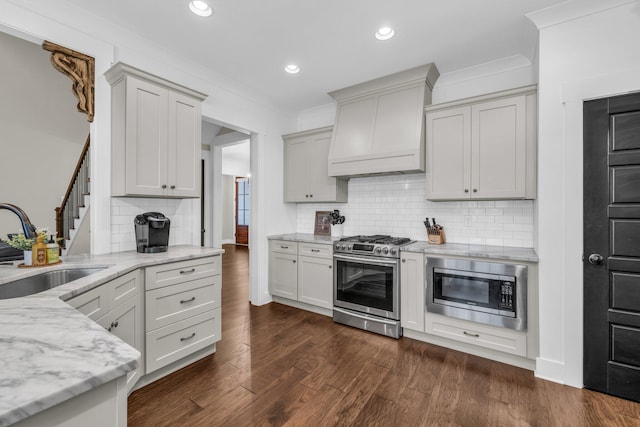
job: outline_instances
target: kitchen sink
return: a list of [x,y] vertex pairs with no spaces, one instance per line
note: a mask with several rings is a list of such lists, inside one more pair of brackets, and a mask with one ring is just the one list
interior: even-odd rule
[[98,267],[96,268],[88,268],[64,269],[46,272],[40,274],[10,282],[4,284],[0,284],[0,299],[10,299],[39,293],[73,281],[92,274],[102,271],[105,267]]

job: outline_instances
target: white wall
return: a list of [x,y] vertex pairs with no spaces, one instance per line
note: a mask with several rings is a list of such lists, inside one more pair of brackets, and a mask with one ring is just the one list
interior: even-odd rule
[[[540,356],[537,363],[536,375],[573,386],[582,386],[582,350],[583,346],[582,309],[582,216],[582,100],[602,97],[640,90],[640,57],[638,45],[640,38],[640,1],[612,1],[605,2],[586,0],[561,5],[529,16],[540,29],[539,64],[539,121],[538,200],[539,216]],[[608,10],[597,11],[621,3],[627,4]]]
[[[170,53],[163,48],[133,34],[126,29],[107,22],[97,16],[82,12],[62,1],[53,3],[43,0],[31,0],[17,3],[7,0],[0,0],[0,25],[7,31],[15,31],[23,36],[49,40],[95,57],[96,61],[96,80],[95,84],[96,116],[91,128],[94,156],[92,160],[92,202],[91,217],[93,253],[106,253],[112,251],[112,207],[119,208],[117,200],[112,206],[110,194],[111,163],[110,158],[110,88],[102,74],[114,63],[121,61],[177,83],[212,95],[203,104],[203,116],[247,130],[252,133],[252,217],[251,240],[258,243],[251,246],[250,282],[252,303],[261,304],[269,301],[267,278],[268,253],[266,235],[292,231],[295,220],[295,207],[282,204],[282,134],[295,128],[295,115],[276,108],[267,100],[200,65]],[[192,202],[191,206],[183,208],[194,213],[183,221],[184,236],[174,235],[177,240],[199,244],[199,215],[195,205],[200,202]],[[129,207],[145,211],[147,200],[131,199]],[[190,202],[184,200],[177,209],[183,209],[182,204]],[[269,221],[260,220],[260,216],[268,217]]]
[[[0,65],[0,81],[2,85],[2,95],[0,99],[0,202],[17,205],[25,211],[34,225],[48,228],[51,235],[55,233],[55,208],[59,206],[66,191],[83,146],[89,133],[89,125],[84,114],[77,112],[77,101],[71,92],[72,82],[68,77],[54,69],[49,60],[50,52],[43,50],[41,45],[5,34],[0,32],[0,50],[4,58]],[[10,211],[0,211],[0,235],[5,237],[7,233],[21,231],[19,219]]]

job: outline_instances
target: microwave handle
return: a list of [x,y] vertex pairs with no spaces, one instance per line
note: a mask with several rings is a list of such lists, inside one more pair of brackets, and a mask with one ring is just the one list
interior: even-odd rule
[[453,270],[437,267],[433,267],[433,273],[439,273],[447,275],[452,275],[461,276],[478,279],[485,279],[501,281],[514,281],[514,277],[512,276],[484,273],[471,271]]

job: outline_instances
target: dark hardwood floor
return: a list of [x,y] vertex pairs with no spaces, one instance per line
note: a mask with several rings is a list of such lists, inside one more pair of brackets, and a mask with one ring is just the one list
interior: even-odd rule
[[292,426],[640,426],[640,404],[583,389],[578,389],[534,378],[533,372],[406,338],[395,340],[333,323],[330,318],[275,303],[259,307],[251,306],[248,301],[248,251],[246,247],[225,245],[223,260],[222,339],[217,346],[217,353],[135,392],[129,397],[128,420],[130,426],[244,426],[259,425]]

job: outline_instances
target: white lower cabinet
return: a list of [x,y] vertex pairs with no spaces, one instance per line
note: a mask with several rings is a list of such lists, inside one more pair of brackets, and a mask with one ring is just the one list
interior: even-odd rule
[[221,309],[217,308],[184,320],[176,322],[164,327],[147,332],[146,336],[147,350],[146,355],[147,371],[152,372],[208,346],[215,344],[221,337]]
[[152,381],[168,373],[159,369],[213,345],[221,339],[221,255],[157,265],[133,271],[66,301],[72,306],[140,352],[142,356],[138,368],[127,375],[125,391],[130,392],[142,376],[155,372]]
[[146,372],[150,373],[188,356],[197,351],[213,345],[221,339],[221,256],[216,256],[199,259],[158,265],[146,268],[145,316],[146,324]]
[[298,243],[286,241],[270,241],[269,270],[269,288],[272,295],[279,296],[297,301],[298,295],[297,257]]
[[527,333],[509,329],[487,326],[476,323],[435,314],[430,313],[426,313],[425,318],[425,332],[435,335],[487,348],[494,350],[519,356],[527,357]]
[[271,240],[270,245],[269,268],[269,287],[272,295],[281,297],[330,310],[333,306],[333,258],[332,245],[314,243]]
[[[144,307],[142,295],[143,279],[142,270],[135,270],[69,300],[66,302],[139,351],[143,356],[145,352],[144,331]],[[130,391],[140,377],[145,374],[144,356],[140,362],[138,368],[127,375],[127,391]]]
[[400,274],[401,280],[400,284],[401,324],[403,328],[414,330],[421,332],[425,332],[425,279],[424,274],[425,268],[424,255],[421,253],[401,252]]
[[[144,354],[144,327],[143,323],[144,319],[143,313],[144,309],[142,294],[143,293],[139,292],[130,298],[124,301],[107,314],[96,321],[100,325],[124,341]],[[131,390],[140,377],[144,374],[144,361],[140,359],[140,363],[137,369],[128,373],[127,378],[127,391]]]

